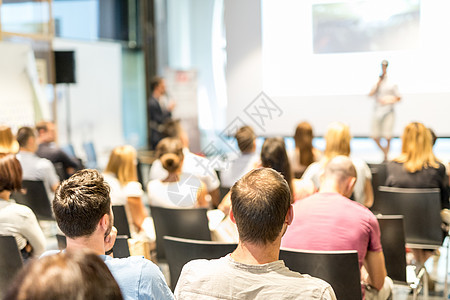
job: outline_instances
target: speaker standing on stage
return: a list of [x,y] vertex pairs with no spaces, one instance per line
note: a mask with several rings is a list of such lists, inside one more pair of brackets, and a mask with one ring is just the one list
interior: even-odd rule
[[[397,85],[387,79],[387,74],[388,61],[384,60],[381,62],[382,71],[377,82],[373,87],[369,94],[369,96],[375,97],[375,106],[372,124],[372,137],[384,154],[384,160],[387,160],[390,144],[395,117],[394,110],[394,104],[401,100],[401,97],[398,91]],[[381,143],[381,138],[386,139],[386,144],[384,147]]]
[[149,122],[150,144],[151,149],[155,149],[159,141],[163,138],[161,126],[172,117],[172,112],[175,107],[175,102],[172,101],[166,106],[161,96],[166,95],[166,88],[164,79],[160,77],[154,77],[151,81],[150,86],[152,95],[149,99],[148,104],[148,118]]

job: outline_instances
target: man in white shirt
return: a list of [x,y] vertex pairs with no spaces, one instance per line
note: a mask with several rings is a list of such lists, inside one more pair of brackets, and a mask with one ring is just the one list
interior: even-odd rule
[[176,299],[306,299],[337,299],[330,285],[322,280],[295,272],[289,270],[279,258],[281,238],[294,218],[291,203],[291,194],[288,184],[279,173],[269,168],[254,169],[240,179],[231,189],[231,196],[232,208],[230,214],[231,220],[236,223],[239,234],[239,243],[235,251],[228,255],[219,259],[211,260],[195,260],[188,263],[184,266],[175,290]]
[[256,152],[256,136],[253,130],[250,126],[243,126],[236,131],[235,137],[239,148],[241,152],[240,156],[231,162],[228,168],[222,171],[220,175],[221,183],[223,187],[229,188],[239,179],[248,172],[256,167],[260,159],[259,155]]
[[17,136],[17,140],[20,146],[20,150],[16,157],[20,161],[23,172],[23,179],[26,180],[43,181],[50,203],[53,199],[54,193],[60,182],[53,164],[50,160],[38,157],[35,153],[38,147],[35,130],[29,127],[23,127],[18,130]]

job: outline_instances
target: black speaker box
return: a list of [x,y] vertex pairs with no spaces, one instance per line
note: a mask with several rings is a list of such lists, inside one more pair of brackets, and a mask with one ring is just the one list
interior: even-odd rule
[[75,72],[75,56],[74,51],[55,51],[54,53],[55,61],[56,83],[76,83]]

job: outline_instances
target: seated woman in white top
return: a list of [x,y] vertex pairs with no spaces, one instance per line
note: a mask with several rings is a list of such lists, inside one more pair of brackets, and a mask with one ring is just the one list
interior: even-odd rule
[[10,235],[14,236],[24,259],[31,257],[38,257],[45,249],[45,238],[34,214],[27,206],[17,204],[12,200],[10,200],[10,196],[13,191],[17,191],[21,189],[22,175],[22,170],[19,162],[13,154],[6,154],[2,153],[0,156],[0,235]]
[[133,238],[137,233],[144,233],[152,240],[154,240],[153,223],[149,217],[142,201],[143,190],[141,185],[137,180],[137,154],[135,149],[130,145],[116,147],[112,152],[103,175],[105,180],[111,186],[111,193],[110,191],[112,205],[124,205],[130,225],[130,230]]
[[148,182],[148,196],[150,205],[155,206],[171,208],[181,208],[208,207],[208,203],[205,198],[207,191],[204,185],[195,175],[187,173],[182,173],[182,169],[184,156],[183,151],[183,146],[181,142],[178,138],[165,138],[158,143],[156,150],[157,156],[168,173],[168,176],[163,180],[156,179]]

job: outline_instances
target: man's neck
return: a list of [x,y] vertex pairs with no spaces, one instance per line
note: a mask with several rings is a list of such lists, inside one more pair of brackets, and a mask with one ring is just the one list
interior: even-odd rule
[[279,254],[281,239],[277,239],[275,242],[268,244],[256,244],[243,242],[239,242],[238,246],[231,256],[235,261],[246,264],[254,265],[270,263],[279,260]]
[[338,186],[333,182],[325,181],[326,182],[322,182],[319,191],[319,193],[335,193],[342,194]]
[[100,255],[105,254],[104,243],[104,241],[100,239],[91,236],[89,237],[80,237],[72,239],[72,238],[67,237],[67,245],[66,249],[69,250],[85,249],[89,249],[93,251],[97,254]]

